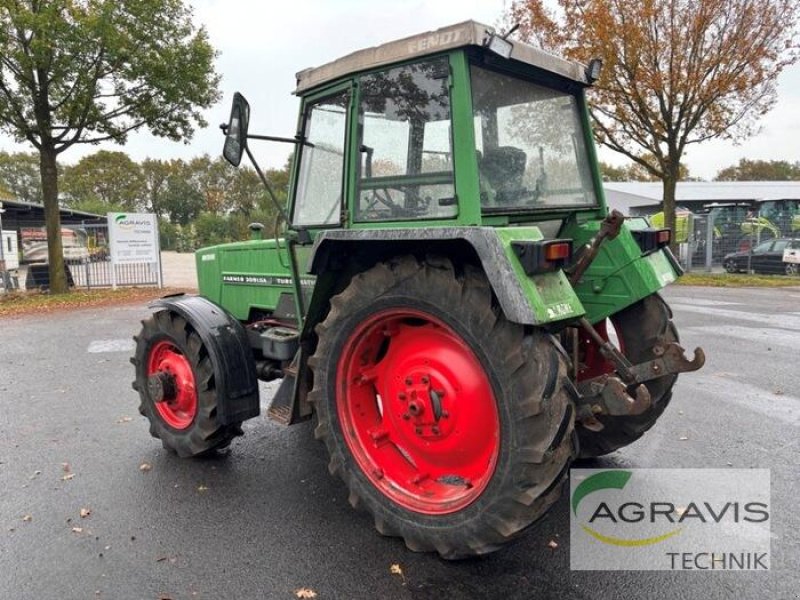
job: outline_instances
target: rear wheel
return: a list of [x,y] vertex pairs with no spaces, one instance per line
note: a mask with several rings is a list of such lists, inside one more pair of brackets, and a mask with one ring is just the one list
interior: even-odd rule
[[785,267],[785,271],[786,275],[793,276],[800,274],[800,264],[792,263],[786,263]]
[[558,497],[573,453],[573,411],[567,391],[566,363],[548,335],[541,331],[525,332],[521,326],[507,322],[492,302],[492,293],[483,275],[472,269],[457,275],[449,260],[406,258],[380,264],[353,278],[349,286],[331,301],[331,312],[317,328],[318,348],[309,362],[314,372],[314,388],[310,396],[319,421],[315,433],[330,450],[330,471],[341,476],[349,488],[351,505],[364,507],[373,516],[376,527],[382,534],[403,537],[410,550],[436,551],[446,559],[493,552],[541,516]]
[[163,446],[183,457],[202,455],[229,445],[233,438],[242,434],[240,423],[222,426],[216,422],[218,397],[211,358],[195,328],[182,317],[169,311],[163,310],[142,321],[142,330],[136,338],[136,350],[132,359],[136,372],[133,388],[139,392],[140,400],[139,412],[150,421],[151,436],[161,439]]
[[[654,346],[678,341],[677,331],[671,320],[671,312],[668,306],[658,294],[654,294],[615,314],[609,319],[610,323],[604,322],[597,328],[603,333],[607,330],[614,331],[617,337],[616,344],[622,353],[635,365],[655,359]],[[639,416],[596,416],[604,427],[599,432],[579,425],[577,429],[580,442],[580,456],[586,458],[607,454],[634,442],[653,426],[669,404],[677,375],[668,375],[645,383],[651,396],[652,406]],[[591,357],[585,377],[593,377],[614,371],[614,367],[605,361],[599,351],[593,352],[591,344],[584,354]]]

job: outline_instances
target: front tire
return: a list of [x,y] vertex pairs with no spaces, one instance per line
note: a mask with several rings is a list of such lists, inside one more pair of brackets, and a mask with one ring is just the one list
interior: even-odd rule
[[140,400],[139,412],[150,421],[150,435],[161,440],[163,447],[185,457],[205,455],[229,445],[235,436],[242,435],[241,424],[221,425],[217,424],[218,392],[216,388],[213,365],[209,354],[195,328],[182,317],[168,310],[162,310],[142,321],[142,331],[135,337],[136,349],[131,362],[135,365],[136,378],[132,385],[139,392]]
[[[618,336],[620,350],[634,365],[656,359],[653,346],[679,341],[677,331],[671,319],[672,315],[668,306],[658,294],[653,294],[613,315],[610,319]],[[677,375],[672,374],[645,382],[651,396],[652,404],[643,414],[632,416],[596,416],[604,428],[598,432],[581,426],[577,427],[580,443],[580,458],[596,457],[610,453],[637,440],[654,425],[669,404]]]
[[330,471],[342,477],[348,488],[351,505],[366,508],[381,534],[401,537],[412,551],[434,551],[449,559],[488,553],[508,542],[542,515],[559,496],[573,453],[573,409],[567,390],[566,363],[548,334],[508,322],[493,304],[491,290],[483,274],[469,267],[458,275],[448,259],[429,259],[421,263],[410,257],[382,263],[354,277],[346,290],[332,298],[330,314],[317,328],[319,338],[316,352],[309,362],[314,374],[314,388],[309,397],[315,408],[318,424],[314,434],[325,442],[330,455]]

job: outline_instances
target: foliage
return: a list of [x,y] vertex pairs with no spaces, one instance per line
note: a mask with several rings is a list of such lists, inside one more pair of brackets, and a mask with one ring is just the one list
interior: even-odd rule
[[36,154],[20,152],[10,153],[0,151],[0,189],[5,190],[7,198],[34,203],[41,203],[42,197],[42,190],[39,169],[39,161]]
[[718,181],[796,181],[800,180],[800,162],[791,163],[783,160],[774,160],[770,161],[741,159],[738,164],[727,167],[719,171],[714,179]]
[[[651,182],[658,181],[657,177],[637,163],[629,163],[625,165],[617,167],[601,161],[599,165],[603,181],[614,182],[639,181],[644,182]],[[679,179],[682,181],[691,180],[688,168],[681,163]]]
[[77,2],[70,0],[1,0],[0,11],[0,129],[34,146],[39,152],[43,199],[47,224],[51,288],[56,293],[66,292],[60,234],[56,156],[74,145],[108,140],[123,144],[130,131],[146,126],[154,135],[176,140],[190,139],[196,125],[205,126],[201,111],[217,101],[219,77],[212,66],[215,55],[204,29],[194,27],[190,9],[180,0],[143,0],[127,2],[100,0]]
[[94,154],[84,157],[76,165],[63,168],[63,193],[69,197],[68,205],[87,210],[90,205],[97,208],[100,214],[110,211],[132,211],[136,209],[145,193],[145,184],[141,167],[123,152],[113,152],[101,150]]
[[800,17],[800,4],[795,0],[558,0],[558,15],[545,0],[514,0],[507,15],[508,22],[519,23],[522,36],[585,63],[598,56],[604,63],[602,74],[590,96],[592,118],[599,141],[627,157],[664,183],[664,205],[668,227],[675,224],[675,185],[680,176],[680,160],[688,146],[713,138],[743,139],[755,131],[757,119],[772,107],[776,100],[776,79],[783,69],[797,61],[799,48],[797,24]]

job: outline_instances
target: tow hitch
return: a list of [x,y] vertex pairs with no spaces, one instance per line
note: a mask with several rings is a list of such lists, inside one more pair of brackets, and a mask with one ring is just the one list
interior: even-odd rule
[[[577,400],[577,418],[587,428],[598,431],[604,426],[596,419],[596,415],[618,416],[630,416],[642,414],[651,406],[652,401],[650,393],[644,383],[651,380],[673,374],[696,371],[705,364],[705,354],[701,348],[696,348],[692,360],[687,358],[682,347],[676,342],[658,343],[651,349],[655,359],[634,365],[610,342],[603,337],[585,317],[578,322],[578,326],[583,329],[596,344],[604,358],[615,366],[615,374],[606,374],[576,383],[579,396]],[[619,233],[625,217],[615,209],[603,221],[598,233],[587,245],[574,264],[566,270],[572,284],[576,284],[597,256],[602,243],[607,239],[614,239]]]

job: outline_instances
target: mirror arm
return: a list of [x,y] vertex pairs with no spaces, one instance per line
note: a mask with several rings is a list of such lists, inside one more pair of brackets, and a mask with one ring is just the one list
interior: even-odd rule
[[315,147],[313,143],[309,142],[300,136],[294,138],[290,138],[274,136],[257,135],[253,134],[248,134],[247,137],[249,139],[280,142],[284,143],[299,144],[310,147]]

